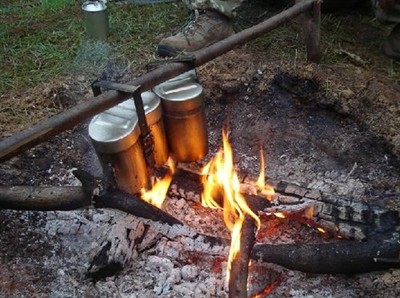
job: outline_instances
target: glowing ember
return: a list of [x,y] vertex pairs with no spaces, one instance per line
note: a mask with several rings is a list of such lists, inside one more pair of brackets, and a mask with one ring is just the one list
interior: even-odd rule
[[285,214],[281,212],[275,212],[277,213],[273,213],[276,217],[284,219],[285,218],[286,218]]
[[[240,185],[238,177],[233,164],[233,154],[232,149],[229,143],[227,134],[223,130],[223,149],[218,152],[215,156],[204,168],[202,172],[204,190],[202,194],[202,202],[203,206],[214,208],[222,208],[224,220],[225,224],[231,233],[231,246],[228,258],[228,272],[227,277],[228,281],[232,262],[240,250],[240,242],[242,225],[246,215],[248,215],[256,221],[258,228],[260,227],[260,221],[256,214],[249,208],[244,197],[240,192]],[[262,190],[266,190],[263,169],[259,179],[260,187]],[[262,158],[262,170],[264,161]]]
[[304,216],[308,219],[312,219],[314,215],[314,206],[311,206],[304,211]]
[[167,163],[168,167],[168,170],[165,176],[161,179],[156,178],[156,180],[151,189],[152,190],[147,190],[143,188],[141,191],[141,198],[145,201],[159,208],[161,208],[167,193],[170,184],[172,180],[172,177],[175,171],[175,166],[173,160],[169,159]]
[[326,232],[323,228],[319,227],[317,227],[317,230],[322,233],[326,233]]

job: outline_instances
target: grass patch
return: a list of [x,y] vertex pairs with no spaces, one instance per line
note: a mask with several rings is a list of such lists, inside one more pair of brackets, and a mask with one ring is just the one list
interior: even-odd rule
[[[81,9],[80,2],[71,0],[38,0],[34,1],[12,0],[2,2],[0,9],[0,59],[2,63],[2,71],[0,75],[0,93],[4,93],[13,89],[18,90],[33,86],[75,69],[84,70],[84,67],[101,68],[104,60],[113,60],[117,59],[128,65],[134,64],[148,56],[154,51],[160,34],[166,32],[167,28],[178,26],[188,14],[184,6],[169,3],[153,5],[130,5],[119,2],[108,2],[108,7],[110,27],[110,36],[103,44],[88,40],[85,33],[85,26]],[[83,62],[82,58],[88,59]]]
[[[163,35],[172,32],[183,24],[188,16],[186,8],[180,2],[143,5],[134,5],[121,2],[107,2],[110,26],[110,36],[105,42],[91,41],[87,39],[80,1],[70,0],[3,0],[0,8],[0,58],[2,69],[0,76],[0,93],[4,94],[11,90],[22,90],[47,81],[52,78],[75,71],[99,75],[104,67],[111,64],[118,65],[122,68],[146,62],[157,58],[154,54],[157,43]],[[400,76],[400,64],[389,59],[382,54],[380,48],[384,38],[390,32],[390,27],[379,25],[374,19],[371,11],[338,15],[323,15],[321,41],[322,49],[322,63],[349,63],[349,58],[338,53],[339,48],[355,54],[366,60],[369,67],[397,80]],[[268,56],[289,61],[304,61],[306,54],[300,26],[295,21],[247,44],[251,49],[262,52]],[[284,7],[272,7],[260,0],[244,2],[235,21],[235,26],[238,31],[251,26],[281,11]]]

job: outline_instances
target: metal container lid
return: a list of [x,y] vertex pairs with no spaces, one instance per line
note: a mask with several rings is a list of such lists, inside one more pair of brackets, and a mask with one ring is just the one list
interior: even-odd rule
[[84,11],[91,12],[96,12],[103,11],[107,8],[104,2],[102,1],[87,1],[82,4],[82,8]]
[[165,82],[175,82],[184,80],[185,81],[191,81],[196,82],[197,80],[197,74],[195,69],[193,69],[183,73],[182,74],[170,79],[167,81]]
[[185,80],[181,80],[167,81],[155,87],[154,91],[158,96],[162,98],[163,107],[166,111],[183,112],[187,112],[198,108],[203,105],[203,98],[202,96],[203,90],[202,86],[193,80]]
[[96,151],[103,153],[117,153],[126,150],[136,143],[140,134],[140,129],[138,125],[138,120],[133,100],[127,100],[118,105],[99,114],[93,117],[88,128],[90,138],[91,138]]
[[[162,116],[161,100],[160,99],[155,93],[148,91],[141,93],[146,119],[148,125],[152,125],[158,121],[159,121]],[[134,105],[134,107],[136,113],[136,109]]]

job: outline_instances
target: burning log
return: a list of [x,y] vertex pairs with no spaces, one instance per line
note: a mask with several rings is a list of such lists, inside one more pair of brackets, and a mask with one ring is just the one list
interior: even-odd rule
[[335,237],[340,237],[350,239],[364,240],[374,235],[389,232],[393,232],[399,224],[399,212],[395,210],[391,210],[369,204],[363,200],[341,196],[337,196],[330,194],[323,194],[317,190],[312,190],[281,181],[275,184],[276,195],[273,198],[274,207],[264,209],[264,211],[271,212],[283,212],[287,214],[294,213],[302,210],[308,210],[307,218],[324,229],[328,231]]
[[385,270],[392,268],[400,268],[400,235],[396,233],[385,238],[382,236],[372,238],[365,242],[351,241],[341,241],[336,243],[320,244],[283,244],[279,245],[263,244],[258,244],[254,246],[252,253],[251,258],[258,261],[267,262],[277,264],[286,268],[310,273],[333,274],[349,274],[362,273],[374,271]]
[[[377,234],[394,231],[400,224],[399,211],[387,209],[378,206],[374,206],[360,199],[329,194],[325,194],[315,189],[308,189],[294,184],[281,181],[274,181],[268,180],[276,193],[268,199],[262,193],[258,192],[254,185],[246,181],[241,181],[241,193],[252,193],[257,195],[246,195],[247,202],[251,210],[256,213],[281,213],[284,217],[296,220],[315,228],[319,228],[323,230],[333,237],[349,239],[364,240]],[[177,174],[183,176],[197,182],[201,181],[201,174],[199,170],[192,166],[179,164]]]
[[177,224],[182,225],[180,221],[170,215],[135,196],[119,191],[106,191],[98,195],[89,194],[84,188],[76,186],[55,187],[45,186],[10,186],[12,187],[0,186],[0,209],[28,210],[47,211],[56,211],[54,210],[64,211],[75,210],[84,207],[89,207],[94,205],[97,208],[106,208],[117,209],[136,216],[162,222],[171,225]]
[[94,197],[93,203],[96,208],[106,208],[117,209],[136,216],[149,219],[154,221],[158,221],[172,225],[183,225],[182,222],[173,217],[167,213],[156,207],[142,200],[135,196],[119,191],[115,191],[113,192],[109,192],[96,197]]
[[[255,225],[253,219],[246,218],[243,228],[242,248],[236,260],[232,264],[232,292],[243,296],[246,290],[245,286],[247,279],[246,270],[250,252],[251,252],[251,259],[264,262],[274,263],[287,268],[312,273],[322,273],[339,274],[360,273],[400,267],[400,234],[383,235],[372,237],[365,242],[351,241],[342,241],[325,244],[282,244],[278,245],[264,244],[257,244],[252,248],[254,241],[254,229]],[[111,208],[125,211],[142,217],[152,219],[142,219],[143,223],[148,224],[167,237],[183,243],[190,249],[194,247],[202,247],[210,253],[224,251],[223,247],[227,247],[227,240],[203,235],[183,226],[179,221],[167,215],[157,216],[147,214],[155,212],[159,215],[165,213],[154,206],[155,210],[149,208],[147,203],[127,194],[122,194],[116,191],[107,195],[93,198],[83,191],[81,187],[0,187],[0,208],[5,209],[30,210],[73,210],[72,206],[79,207],[91,206],[92,199],[97,208]],[[144,205],[147,206],[141,211],[134,210],[140,208]],[[164,220],[173,224],[167,226]],[[129,203],[136,200],[139,202]],[[117,199],[117,203],[112,202]]]
[[247,298],[247,290],[248,280],[249,266],[250,256],[254,245],[255,239],[255,234],[256,226],[254,220],[250,217],[246,215],[242,228],[242,235],[240,239],[240,250],[231,265],[231,269],[229,283],[229,297],[236,298]]

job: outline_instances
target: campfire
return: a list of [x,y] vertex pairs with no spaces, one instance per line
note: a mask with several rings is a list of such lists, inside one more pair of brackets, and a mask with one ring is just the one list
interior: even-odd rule
[[[239,179],[233,163],[233,151],[229,142],[227,132],[224,130],[222,135],[223,147],[210,161],[201,171],[201,180],[203,187],[203,191],[201,197],[201,202],[204,207],[221,209],[225,224],[228,229],[231,233],[231,241],[228,259],[227,280],[229,281],[230,272],[232,263],[239,253],[241,248],[240,245],[242,233],[242,228],[246,215],[255,221],[258,229],[261,224],[259,217],[251,210],[246,201],[245,195],[241,193],[241,187]],[[142,189],[141,198],[147,202],[159,208],[161,208],[163,202],[167,194],[168,188],[172,180],[172,175],[174,171],[174,165],[170,158],[168,167],[168,171],[164,178],[160,179],[156,179],[151,189],[147,191]],[[264,156],[262,150],[260,150],[261,154],[260,174],[258,180],[253,184],[248,184],[246,188],[250,190],[249,185],[253,186],[252,191],[256,190],[254,194],[260,193],[270,200],[274,192],[273,188],[265,184]],[[285,218],[282,213],[277,212],[275,216]]]
[[[246,297],[264,297],[278,288],[281,283],[302,273],[313,273],[320,278],[326,274],[355,274],[399,267],[399,216],[397,211],[375,203],[369,197],[351,190],[369,189],[370,180],[388,176],[387,181],[396,181],[398,173],[385,166],[395,160],[387,148],[376,140],[372,131],[350,117],[344,116],[335,100],[323,98],[327,92],[319,88],[318,82],[280,71],[262,82],[257,81],[266,68],[257,69],[254,78],[238,89],[238,100],[212,98],[205,107],[201,101],[202,88],[193,76],[177,88],[192,100],[190,105],[177,108],[169,101],[163,112],[168,121],[162,122],[155,108],[151,117],[147,117],[145,100],[141,106],[136,97],[162,82],[213,59],[213,51],[206,49],[181,62],[168,65],[135,80],[133,86],[101,81],[93,84],[94,90],[107,89],[102,95],[42,125],[2,143],[0,158],[9,158],[55,133],[72,127],[75,119],[88,119],[108,109],[115,109],[97,123],[105,127],[114,127],[121,135],[109,139],[111,146],[98,139],[95,148],[102,157],[103,176],[94,176],[84,170],[86,163],[74,171],[69,186],[22,186],[2,187],[0,191],[0,207],[6,209],[52,211],[44,232],[67,243],[67,247],[78,251],[76,259],[66,264],[79,268],[80,279],[77,287],[93,281],[103,289],[109,289],[110,280],[114,278],[118,293],[150,293],[154,295],[184,295]],[[260,34],[303,12],[308,20],[308,57],[319,60],[318,35],[320,1],[307,0],[263,25],[257,33],[246,32],[240,37],[249,40],[249,34]],[[237,36],[213,48],[220,54],[238,44]],[[171,89],[176,82],[170,81],[165,89],[159,91],[169,100],[178,93]],[[222,149],[219,137],[222,124],[229,117],[233,118],[230,132],[225,128],[222,133]],[[266,176],[264,151],[270,152],[267,163],[275,179]],[[61,268],[54,279],[68,280],[72,280]],[[175,125],[177,120],[183,118],[197,125]],[[135,121],[125,115],[136,109],[140,114]],[[219,90],[225,97],[235,92],[224,86]],[[92,162],[96,153],[91,149],[83,156]],[[130,100],[127,110],[118,111],[118,104]],[[166,132],[176,131],[164,139],[160,135],[166,123]],[[202,125],[206,122],[202,108],[207,112],[209,134]],[[181,136],[188,131],[197,135],[189,139]],[[168,142],[171,158],[168,162],[165,147]],[[292,288],[290,294],[300,296],[304,294]],[[307,285],[314,287],[309,281],[312,277],[303,275]],[[365,180],[353,179],[354,172]],[[54,269],[62,267],[59,263],[53,262]],[[353,144],[360,140],[362,150]],[[52,260],[59,260],[58,250]],[[346,191],[334,192],[342,186]],[[184,140],[193,141],[187,147]],[[386,161],[377,163],[383,155]]]
[[[322,207],[314,201],[320,194],[291,185],[287,185],[283,195],[275,192],[275,188],[265,183],[265,159],[261,145],[260,154],[260,173],[257,180],[252,181],[247,179],[246,183],[241,183],[233,161],[233,150],[228,139],[228,131],[223,128],[222,137],[223,146],[199,172],[194,174],[199,176],[199,180],[202,185],[201,202],[203,207],[217,209],[219,210],[225,224],[231,235],[229,252],[227,258],[226,279],[229,285],[230,297],[247,297],[248,281],[248,271],[252,247],[257,238],[257,234],[262,224],[258,213],[262,211],[259,206],[268,206],[264,211],[265,219],[270,220],[274,217],[283,220],[294,220],[311,228],[323,235],[339,239],[346,238],[358,238],[362,240],[368,236],[364,234],[357,234],[352,231],[340,231],[339,225],[330,223],[329,228],[323,228],[316,220],[327,206],[323,202]],[[174,163],[169,158],[167,171],[164,177],[155,179],[150,190],[141,189],[141,199],[161,209],[176,170]],[[272,291],[280,282],[278,278],[253,297],[262,297]],[[293,202],[287,195],[300,195],[310,200],[291,209]],[[251,208],[247,202],[248,198],[253,201]],[[295,247],[287,247],[284,249],[295,249]],[[324,271],[326,269],[320,268],[318,270]],[[185,167],[179,169],[186,171]],[[284,211],[271,211],[280,209]],[[260,253],[259,246],[256,250]],[[284,207],[284,203],[290,204]]]

